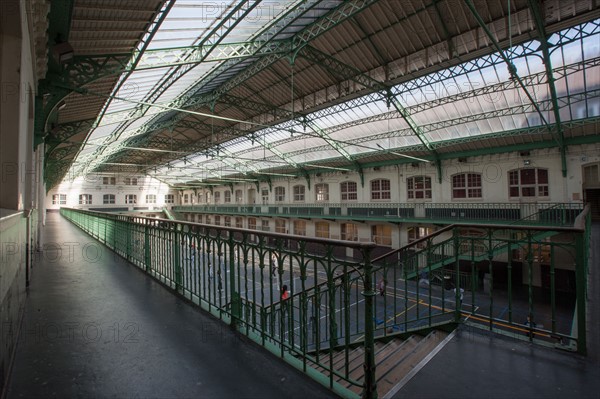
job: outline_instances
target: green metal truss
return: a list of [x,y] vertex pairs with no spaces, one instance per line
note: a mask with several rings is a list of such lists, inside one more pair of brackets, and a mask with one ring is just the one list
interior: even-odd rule
[[[542,110],[537,107],[537,103],[535,99],[522,81],[515,66],[510,59],[506,55],[500,46],[495,37],[477,11],[472,0],[464,0],[470,11],[493,44],[496,49],[507,65],[512,78],[516,79],[531,103],[532,103],[544,124],[550,127],[552,127],[542,112]],[[564,138],[561,129],[551,129],[559,147],[561,152],[561,161],[563,169],[563,176],[566,176],[566,158],[564,146]],[[546,34],[539,31],[540,26],[536,19],[536,23],[539,32],[544,34],[539,34],[538,40],[542,43],[542,49],[547,42]],[[549,72],[548,79],[549,84],[553,87],[553,83],[549,83],[552,79],[551,69],[546,63],[546,71]],[[529,1],[530,7],[534,7],[531,1]],[[558,113],[558,108],[555,108],[555,113]],[[559,118],[555,125],[561,120]],[[509,31],[509,36],[513,33]],[[544,61],[549,61],[549,57],[548,59]],[[555,91],[553,96],[555,96]]]
[[[320,35],[369,6],[378,0],[362,1],[352,1],[343,3],[294,36],[292,40],[295,46],[299,47],[305,44],[307,40],[311,40]],[[261,58],[232,79],[222,85],[210,95],[212,101],[236,87],[243,82],[269,66],[283,57],[281,54],[271,54]],[[202,94],[199,102],[197,98],[196,93],[199,89],[193,89],[173,101],[170,105],[175,108],[193,108],[207,104],[206,95]],[[230,68],[232,62],[237,64],[240,60],[231,60],[224,63],[218,67],[197,86],[202,87],[221,73]],[[186,116],[181,114],[173,116],[173,119],[181,119]],[[290,18],[297,19],[302,13],[290,15]],[[96,163],[101,163],[104,159],[99,159]],[[283,29],[283,25],[279,28]]]
[[391,103],[407,124],[408,124],[415,135],[423,144],[433,156],[438,170],[438,178],[440,184],[442,182],[441,167],[436,151],[432,149],[430,144],[421,128],[415,123],[411,116],[400,103],[396,96],[392,95],[391,85],[377,81],[366,74],[353,67],[342,62],[310,46],[306,46],[299,54],[310,61],[322,66],[338,77],[348,80],[351,80],[363,86],[370,91],[379,92],[382,97]]
[[564,144],[564,136],[557,98],[556,88],[554,82],[555,81],[548,44],[548,36],[545,30],[540,8],[537,0],[527,0],[536,25],[541,46],[547,78],[548,87],[551,95],[553,107],[552,108],[554,114],[561,155],[562,171],[563,177],[567,177],[566,152],[566,148]]
[[[248,15],[259,3],[259,1],[253,0],[245,0],[237,4],[211,31],[199,44],[199,46],[208,46],[200,58],[196,60],[198,64],[205,61],[208,56],[227,34],[231,32],[244,17]],[[144,97],[143,102],[151,103],[155,101],[173,84],[181,77],[197,64],[185,64],[183,65],[176,65],[171,71],[155,84],[153,89]],[[135,115],[144,116],[151,106],[144,104],[139,104],[136,108],[130,111],[130,115]],[[132,122],[127,121],[120,124],[118,128],[114,130],[111,136],[113,140],[118,139],[122,133]],[[106,147],[99,147],[95,153],[96,157],[101,158]],[[197,54],[197,50],[189,50],[190,53],[182,57],[187,58],[193,54]],[[93,170],[95,164],[86,166],[87,171]]]

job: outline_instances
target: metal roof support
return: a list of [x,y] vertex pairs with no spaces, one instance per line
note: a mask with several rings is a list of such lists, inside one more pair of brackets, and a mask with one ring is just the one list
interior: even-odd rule
[[411,116],[392,93],[389,85],[378,81],[363,73],[359,70],[338,60],[337,59],[322,52],[311,46],[306,46],[300,53],[300,55],[321,66],[337,76],[346,79],[354,81],[364,86],[371,91],[377,91],[385,100],[390,102],[410,127],[413,132],[432,155],[438,172],[438,182],[442,184],[442,177],[441,162],[437,153],[431,146],[421,129],[414,121]]
[[533,16],[537,29],[542,51],[546,73],[548,87],[551,95],[556,127],[558,136],[561,155],[562,173],[565,178],[567,175],[566,152],[566,147],[564,144],[564,134],[559,109],[551,59],[548,47],[548,36],[546,33],[543,20],[541,15],[541,11],[537,0],[528,0],[529,7]]
[[331,138],[325,131],[318,127],[315,123],[311,121],[305,120],[304,124],[308,127],[333,148],[347,160],[353,164],[359,174],[361,183],[361,187],[364,187],[364,172],[362,166],[340,145],[339,141],[331,139]]
[[[235,26],[258,5],[260,1],[254,0],[244,0],[236,5],[211,31],[199,44],[201,46],[208,45],[209,47],[200,59],[198,59],[196,64],[188,64],[175,66],[171,72],[156,83],[153,89],[144,97],[142,101],[152,103],[157,99],[174,83],[183,75],[197,64],[203,62],[214,49]],[[140,104],[129,112],[130,114],[144,116],[151,107],[145,104]],[[124,122],[118,128],[113,131],[112,136],[118,139],[125,129],[132,122]],[[97,150],[96,154],[99,159],[90,166],[92,170],[97,164],[103,160],[102,155],[106,147],[102,147]]]
[[[543,123],[549,127],[552,132],[551,126],[538,106],[537,103],[523,82],[517,71],[516,67],[506,55],[504,51],[500,46],[498,42],[477,11],[472,1],[473,0],[464,0],[464,1],[477,21],[480,26],[484,31],[508,67],[510,75],[517,80],[519,84],[539,115]],[[555,131],[553,134],[559,147],[563,146],[560,136]],[[508,32],[509,36],[512,35],[512,32]]]

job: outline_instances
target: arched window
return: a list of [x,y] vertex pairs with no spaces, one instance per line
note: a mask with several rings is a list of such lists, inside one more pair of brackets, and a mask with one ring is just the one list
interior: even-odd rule
[[391,187],[389,179],[376,179],[371,181],[371,200],[387,200],[391,199]]
[[545,198],[549,196],[548,170],[539,168],[524,168],[526,169],[521,169],[509,171],[509,198]]
[[481,174],[477,173],[460,173],[452,176],[452,199],[482,198],[482,191]]
[[350,181],[347,181],[340,183],[340,192],[341,200],[344,201],[353,201],[357,200],[357,183],[355,182]]
[[427,176],[414,176],[407,179],[407,199],[432,199],[431,184],[431,178]]
[[79,197],[79,204],[85,205],[88,204],[92,204],[92,195],[90,194],[80,194]]

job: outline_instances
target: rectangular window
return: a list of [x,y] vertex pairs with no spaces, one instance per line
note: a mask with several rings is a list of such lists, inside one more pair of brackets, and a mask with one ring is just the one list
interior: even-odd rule
[[261,222],[261,227],[262,231],[270,231],[270,227],[269,220],[264,220],[264,218]]
[[275,219],[275,232],[285,234],[286,232],[286,221],[281,219],[277,219],[276,221]]
[[211,217],[210,215],[206,215],[206,224],[211,224],[212,222]]
[[302,236],[306,236],[306,221],[300,220],[298,220],[293,222],[293,234]]
[[341,238],[342,240],[353,241],[358,241],[358,227],[356,224],[350,223],[342,223],[341,226]]
[[216,215],[214,221],[215,219],[215,223],[213,224],[217,225],[220,225],[221,223],[221,217],[218,215]]
[[189,203],[189,194],[185,193],[187,194],[184,194],[183,198],[183,202],[186,204]]
[[174,195],[172,194],[166,194],[165,197],[165,203],[170,204],[174,203]]
[[534,199],[537,197],[549,197],[549,181],[547,169],[529,168],[524,169],[509,171],[508,177],[509,179],[509,198],[523,198]]
[[298,185],[293,187],[294,197],[294,202],[304,202],[305,200],[305,186],[301,185]]
[[228,190],[224,192],[224,203],[231,203],[231,191]]
[[52,197],[52,204],[57,205],[65,205],[67,201],[67,197],[66,194],[54,194]]
[[379,245],[386,246],[392,246],[392,230],[391,226],[387,225],[376,225],[371,227],[371,237],[372,241]]
[[115,195],[113,194],[104,194],[103,197],[103,204],[115,204]]
[[252,229],[255,230],[257,226],[256,221],[257,223],[256,218],[248,218],[248,229]]
[[264,205],[268,204],[269,200],[269,191],[266,189],[262,189],[261,192],[262,204]]
[[125,203],[128,204],[136,204],[137,202],[137,196],[134,194],[127,194],[125,198]]
[[243,201],[243,194],[242,190],[236,190],[235,193],[235,202],[239,204],[241,204]]
[[103,184],[106,185],[115,185],[116,183],[116,178],[114,177],[103,177]]
[[214,193],[214,203],[216,204],[220,203],[221,197],[221,192],[217,191],[215,192]]
[[225,227],[231,227],[231,217],[229,216],[225,216],[224,221],[224,223]]
[[329,230],[329,223],[325,222],[316,222],[315,225],[315,236],[319,238],[328,238],[330,237]]
[[155,204],[156,202],[156,195],[154,194],[147,194],[146,197],[146,203],[149,204]]
[[124,178],[124,184],[127,185],[137,185],[138,181],[137,178],[133,177],[134,178],[126,177],[128,178]]
[[238,228],[243,228],[243,218],[241,217],[236,217],[235,220],[235,227]]

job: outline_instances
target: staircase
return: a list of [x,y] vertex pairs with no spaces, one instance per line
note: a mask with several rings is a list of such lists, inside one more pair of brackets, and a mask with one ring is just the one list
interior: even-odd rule
[[[405,340],[397,337],[385,342],[375,342],[375,357],[377,386],[378,398],[385,398],[388,393],[393,394],[392,390],[447,337],[449,333],[439,330],[433,330],[425,336],[414,334]],[[319,353],[319,361],[325,367],[317,366],[316,369],[325,375],[329,375],[330,358],[334,369],[340,374],[344,374],[350,379],[356,381],[364,381],[364,358],[365,352],[363,345],[347,352],[347,375],[345,365],[346,351],[342,350],[334,351],[331,358],[326,350]],[[360,395],[363,388],[350,383],[335,375],[334,380],[351,391]]]

